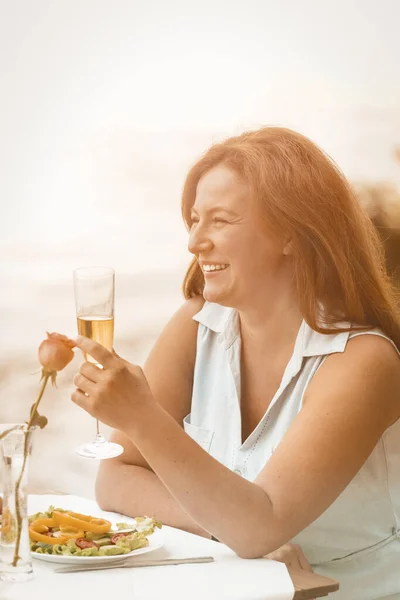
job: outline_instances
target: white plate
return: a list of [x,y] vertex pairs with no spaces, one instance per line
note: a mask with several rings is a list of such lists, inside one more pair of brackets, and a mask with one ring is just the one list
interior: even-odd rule
[[[76,564],[90,564],[110,562],[117,562],[129,557],[129,558],[134,556],[151,552],[163,546],[163,537],[162,530],[156,529],[153,534],[147,536],[149,542],[148,546],[134,550],[126,554],[110,556],[76,556],[45,554],[31,552],[32,557],[36,559],[48,562],[67,564],[69,565]],[[125,518],[123,522],[130,523],[130,521]],[[113,529],[116,529],[114,522],[113,524]]]

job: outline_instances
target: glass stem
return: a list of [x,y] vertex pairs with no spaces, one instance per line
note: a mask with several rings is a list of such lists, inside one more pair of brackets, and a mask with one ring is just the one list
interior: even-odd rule
[[106,441],[104,437],[100,432],[100,427],[99,422],[100,421],[96,420],[96,435],[94,440],[94,444],[102,444],[106,443]]

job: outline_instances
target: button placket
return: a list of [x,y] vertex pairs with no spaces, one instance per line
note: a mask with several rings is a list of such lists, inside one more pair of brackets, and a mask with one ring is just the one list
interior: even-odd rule
[[246,472],[247,472],[245,464],[242,461],[239,462],[241,463],[237,462],[236,463],[234,466],[233,472],[238,475],[244,478],[246,478]]
[[245,462],[246,458],[241,448],[238,447],[233,450],[232,457],[231,465],[231,470],[235,473],[243,477],[246,471]]

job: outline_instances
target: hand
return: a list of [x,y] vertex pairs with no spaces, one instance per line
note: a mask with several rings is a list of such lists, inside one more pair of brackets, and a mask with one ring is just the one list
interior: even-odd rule
[[82,351],[90,355],[101,365],[103,369],[92,363],[85,361],[81,366],[79,372],[74,378],[74,383],[77,388],[71,395],[71,399],[91,415],[109,426],[122,431],[136,418],[140,408],[146,403],[155,401],[141,367],[129,363],[121,358],[115,353],[110,352],[100,344],[83,336],[78,336],[76,344]]
[[296,544],[287,543],[279,548],[275,551],[267,555],[266,554],[266,558],[280,562],[284,562],[287,567],[291,567],[308,571],[313,572],[312,568],[310,564],[304,554],[300,546]]

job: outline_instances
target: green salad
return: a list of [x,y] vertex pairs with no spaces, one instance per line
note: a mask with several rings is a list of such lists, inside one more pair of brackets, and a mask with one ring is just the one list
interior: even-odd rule
[[74,556],[110,556],[127,554],[135,550],[149,545],[148,536],[152,534],[156,528],[161,528],[163,524],[150,517],[137,517],[130,523],[117,523],[115,529],[111,528],[111,523],[105,520],[78,514],[50,506],[48,511],[39,513],[29,516],[30,548],[32,553]]

